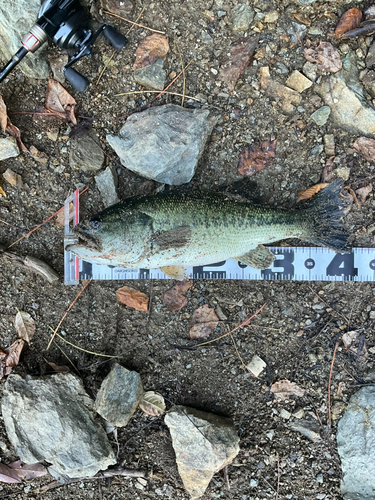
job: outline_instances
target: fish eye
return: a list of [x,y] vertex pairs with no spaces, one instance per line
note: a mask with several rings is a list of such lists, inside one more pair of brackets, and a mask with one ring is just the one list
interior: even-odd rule
[[97,220],[92,220],[91,223],[91,225],[93,229],[97,229],[101,226],[101,222]]

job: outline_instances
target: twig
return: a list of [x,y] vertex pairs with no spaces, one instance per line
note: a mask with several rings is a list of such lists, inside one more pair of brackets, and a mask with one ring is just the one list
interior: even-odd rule
[[[114,95],[114,97],[136,94],[153,93],[157,93],[161,91],[155,90],[145,90],[143,91],[134,91],[117,94]],[[165,94],[178,96],[181,97],[185,97],[185,98],[194,100],[201,103],[200,99],[191,96],[173,92],[164,92]]]
[[[98,356],[110,358],[118,358],[122,356],[111,355],[108,355],[100,353],[92,352],[94,351],[89,351],[74,344],[70,342],[60,335],[61,334],[56,333],[55,335],[61,339],[63,341],[76,349],[77,349],[86,353]],[[51,328],[53,327],[48,327],[53,331],[53,332],[55,331]]]
[[115,50],[112,55],[107,61],[103,68],[100,72],[96,83],[97,84],[99,83],[105,71],[114,57],[118,52],[119,51]]
[[79,376],[80,374],[78,369],[70,358],[60,346],[56,343],[55,344],[56,346],[60,351],[63,355],[73,367],[75,371],[76,371]]
[[240,328],[247,325],[266,305],[268,303],[264,303],[253,315],[236,327],[230,331],[223,335],[215,339],[202,343],[196,345],[195,347],[206,345],[221,339],[224,338],[233,333]]
[[[58,211],[53,214],[47,219],[45,221],[38,225],[26,234],[11,244],[8,248],[8,249],[19,242],[23,239],[27,237],[39,228],[44,225],[48,222],[55,216],[63,210],[64,210],[64,206],[58,210]],[[88,186],[79,193],[79,195],[81,195],[86,191],[88,190]]]
[[91,282],[93,280],[89,280],[78,294],[71,304],[70,305],[60,321],[53,334],[50,340],[46,350],[50,350],[49,349],[56,335],[58,330],[66,317],[68,313],[85,290]]
[[4,258],[10,261],[14,265],[26,269],[39,274],[50,283],[59,280],[59,276],[53,268],[41,260],[31,256],[25,256],[27,257],[20,256],[12,252],[2,251],[2,248],[0,248],[0,258]]
[[141,17],[145,9],[145,7],[143,7],[135,22],[133,22],[131,27],[129,29],[126,34],[127,35],[132,31],[134,27],[137,23]]
[[331,389],[331,381],[332,375],[336,352],[338,346],[338,342],[336,342],[335,345],[333,354],[332,359],[330,371],[329,375],[328,386],[328,418],[329,426],[331,426],[331,407],[330,403]]
[[176,41],[176,45],[178,52],[181,64],[183,77],[183,93],[182,97],[181,106],[183,107],[184,104],[185,94],[186,81],[185,74],[185,69],[184,67],[181,52],[178,44]]
[[163,95],[168,88],[181,76],[182,73],[183,75],[186,69],[194,60],[195,59],[193,59],[189,61],[189,63],[183,69],[162,91],[154,98],[152,102],[157,99],[162,95]]
[[233,336],[231,332],[230,336],[232,340],[234,346],[238,357],[240,360],[240,361],[243,366],[250,374],[252,376],[255,378],[257,378],[245,364],[243,361],[241,356],[240,355],[238,350]]
[[230,489],[230,486],[228,474],[228,468],[226,465],[223,470],[225,485],[226,483],[226,488],[229,492]]
[[141,24],[134,22],[123,17],[113,13],[109,11],[103,10],[103,12],[112,16],[120,19],[131,24],[148,30],[154,32],[159,33],[164,35],[165,33],[165,31],[161,31],[153,29]]

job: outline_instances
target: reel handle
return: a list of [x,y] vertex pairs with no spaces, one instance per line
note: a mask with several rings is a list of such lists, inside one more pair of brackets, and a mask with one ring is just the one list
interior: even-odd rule
[[127,40],[125,36],[124,36],[113,27],[108,25],[106,25],[103,29],[103,34],[108,40],[116,50],[120,50],[127,44]]
[[73,68],[69,67],[64,70],[65,77],[72,86],[79,92],[83,92],[89,85],[89,80]]

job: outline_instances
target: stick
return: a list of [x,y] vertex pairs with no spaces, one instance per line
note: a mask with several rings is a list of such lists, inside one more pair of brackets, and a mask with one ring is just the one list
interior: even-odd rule
[[112,16],[118,18],[127,22],[133,25],[135,25],[151,31],[154,32],[159,33],[164,35],[165,33],[164,31],[160,31],[158,30],[152,29],[144,25],[136,23],[118,15],[106,10],[103,10],[103,12]]
[[78,294],[71,304],[70,305],[60,321],[53,334],[48,345],[46,350],[49,350],[50,347],[57,333],[57,332],[68,313],[74,305],[75,303],[91,282],[93,280],[89,280]]
[[141,17],[145,9],[145,7],[143,7],[135,22],[133,22],[131,27],[129,29],[126,34],[127,35],[132,31],[134,27],[137,23]]
[[50,284],[60,279],[55,270],[50,266],[36,257],[28,256],[25,257],[19,256],[12,252],[2,251],[0,250],[0,256],[8,260],[13,264],[39,274],[45,278]]
[[328,418],[329,426],[331,426],[331,408],[330,404],[331,386],[331,381],[332,375],[336,352],[338,346],[338,342],[336,342],[335,345],[333,354],[332,359],[330,371],[329,375],[328,386]]

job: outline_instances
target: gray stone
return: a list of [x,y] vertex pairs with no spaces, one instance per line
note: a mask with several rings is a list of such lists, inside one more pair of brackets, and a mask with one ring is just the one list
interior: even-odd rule
[[233,461],[239,450],[239,439],[230,419],[225,418],[191,408],[180,406],[172,409],[165,417],[165,422],[170,431],[179,472],[185,487],[193,499],[197,499],[203,495],[214,474]]
[[100,3],[103,9],[114,13],[120,16],[124,17],[128,17],[131,15],[134,8],[134,4],[132,0],[100,0]]
[[104,430],[94,419],[92,411],[93,403],[85,391],[81,380],[69,373],[59,373],[43,378],[28,376],[24,379],[17,375],[10,375],[5,383],[1,409],[8,437],[20,458],[29,465],[44,460],[52,464],[50,471],[53,475],[72,478],[91,476],[117,462]]
[[122,427],[126,426],[137,407],[144,393],[142,382],[138,373],[134,371],[130,371],[116,363],[109,374],[104,380],[98,392],[95,404],[95,409],[98,413],[115,427]]
[[303,39],[305,38],[306,34],[307,27],[305,25],[291,21],[291,23],[287,28],[287,33],[290,37],[292,43],[296,44],[300,44]]
[[317,76],[317,69],[316,64],[310,63],[312,62],[307,61],[303,66],[302,70],[306,77],[308,77],[308,79],[314,82],[316,80]]
[[0,138],[0,161],[13,157],[17,157],[20,153],[16,140],[12,137],[8,137],[4,138]]
[[366,66],[371,69],[375,64],[375,41],[370,47],[366,56],[365,63],[366,61]]
[[310,117],[318,126],[322,126],[326,124],[328,119],[331,112],[331,108],[328,106],[322,106],[322,107],[316,110]]
[[251,22],[254,18],[255,13],[253,9],[247,4],[243,4],[239,3],[232,9],[233,27],[233,31],[245,31],[248,29]]
[[354,51],[349,51],[342,60],[342,69],[338,75],[338,76],[344,80],[347,86],[357,94],[361,98],[365,97],[364,89],[359,79],[359,74],[358,70],[357,57]]
[[344,415],[338,423],[337,440],[338,451],[340,456],[343,475],[341,486],[341,492],[346,500],[373,500],[375,488],[375,456],[374,452],[375,434],[375,387],[363,387],[351,397],[348,407]]
[[302,435],[306,437],[313,442],[317,442],[321,441],[320,430],[319,425],[316,420],[310,419],[300,419],[298,420],[294,420],[286,425],[291,430],[301,433]]
[[[30,30],[37,18],[41,3],[41,0],[9,0],[0,2],[0,56],[2,60],[7,61],[18,51],[21,46],[21,40],[26,33]],[[46,58],[47,43],[42,47],[34,54],[28,54],[18,66],[23,73],[28,77],[42,79],[48,78],[49,73],[49,69]]]
[[98,136],[92,131],[87,134],[73,137],[70,142],[70,151],[69,153],[70,167],[80,169],[85,172],[96,171],[101,168],[104,160],[104,154],[100,146]]
[[366,90],[370,95],[373,99],[375,96],[375,71],[371,70],[370,71],[366,71],[361,80]]
[[298,70],[294,70],[288,78],[285,83],[287,86],[300,93],[309,88],[312,86],[313,82],[311,81],[307,78],[301,73]]
[[155,61],[155,63],[139,68],[134,71],[134,78],[136,82],[145,87],[158,90],[163,90],[166,77],[166,70],[163,69],[164,62],[164,58],[160,58]]
[[108,142],[120,158],[122,165],[131,170],[149,179],[172,185],[179,185],[189,182],[194,174],[197,163],[202,151],[216,121],[216,117],[209,116],[209,110],[192,110],[171,104],[150,108],[142,112],[131,115],[121,129],[118,136],[107,135]]
[[104,171],[98,174],[95,178],[96,183],[99,190],[105,207],[111,206],[119,201],[116,189],[118,183],[118,179],[116,170],[112,167],[108,166]]
[[49,58],[49,61],[51,68],[54,80],[55,80],[63,84],[65,81],[65,75],[62,69],[67,63],[68,63],[69,59],[68,55],[64,54],[60,54],[53,57]]
[[351,90],[341,78],[337,75],[332,75],[322,80],[321,86],[316,86],[316,92],[322,97],[325,102],[331,109],[331,117],[335,125],[355,135],[362,136],[375,137],[375,111],[359,98],[357,94]]
[[263,359],[256,355],[254,355],[249,363],[248,362],[247,368],[254,376],[258,377],[261,373],[266,367],[267,365],[265,361]]

